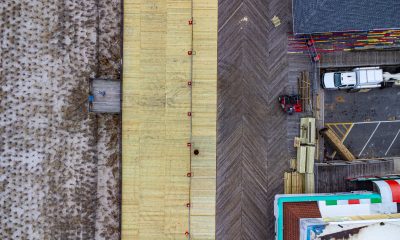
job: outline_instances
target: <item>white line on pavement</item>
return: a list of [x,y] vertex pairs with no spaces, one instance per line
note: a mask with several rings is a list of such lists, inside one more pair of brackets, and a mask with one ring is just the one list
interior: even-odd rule
[[372,138],[379,126],[380,126],[381,122],[379,122],[376,127],[372,134],[371,135],[361,151],[358,156],[359,157],[360,157],[366,147]]
[[377,123],[393,123],[400,122],[400,120],[391,120],[393,121],[387,120],[389,121],[374,121],[362,122],[358,122],[352,123],[356,125],[358,124],[362,124]]
[[385,153],[385,157],[386,156],[388,152],[389,152],[391,148],[398,136],[400,132],[400,129],[399,129],[396,135],[391,143],[389,147]]

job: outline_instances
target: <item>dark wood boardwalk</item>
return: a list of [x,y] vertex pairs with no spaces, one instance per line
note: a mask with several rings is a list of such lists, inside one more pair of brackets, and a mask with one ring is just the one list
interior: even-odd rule
[[[273,203],[275,194],[283,192],[283,172],[288,166],[288,148],[286,115],[282,113],[277,102],[277,97],[286,91],[288,86],[287,34],[291,29],[291,0],[220,0],[219,5],[218,73],[218,122],[217,157],[217,189],[216,230],[217,239],[274,239],[274,226]],[[274,15],[278,16],[283,23],[275,29],[271,21]]]
[[323,54],[320,67],[323,68],[346,67],[355,66],[353,67],[366,66],[373,66],[394,65],[399,64],[400,54],[400,50],[393,50],[391,51],[365,51],[343,52],[336,52],[327,54]]
[[[318,87],[319,81],[318,71],[312,67],[308,55],[287,55],[287,37],[292,28],[291,0],[219,0],[218,75],[217,191],[216,232],[217,239],[274,239],[274,226],[273,203],[275,194],[283,192],[283,173],[288,167],[288,160],[296,155],[293,146],[293,137],[299,134],[298,118],[308,113],[286,116],[279,108],[277,97],[281,94],[289,94],[297,92],[297,78],[303,70],[315,72],[313,87]],[[323,55],[320,68],[331,67],[394,64],[400,56],[398,51],[389,52],[368,51],[370,52],[341,52]],[[275,28],[271,20],[275,15],[281,19],[282,24]]]

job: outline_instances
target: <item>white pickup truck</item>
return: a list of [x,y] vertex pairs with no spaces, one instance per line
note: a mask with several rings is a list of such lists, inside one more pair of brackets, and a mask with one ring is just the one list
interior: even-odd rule
[[323,74],[322,80],[322,84],[323,88],[331,90],[342,89],[354,89],[375,88],[379,88],[384,81],[384,77],[383,70],[379,67],[362,67],[353,69],[351,72],[328,72]]
[[377,88],[381,87],[400,86],[400,73],[393,73],[385,72],[379,67],[358,67],[349,72],[328,72],[323,74],[321,81],[322,87],[328,90],[337,90],[346,89],[352,91],[357,91],[363,89]]

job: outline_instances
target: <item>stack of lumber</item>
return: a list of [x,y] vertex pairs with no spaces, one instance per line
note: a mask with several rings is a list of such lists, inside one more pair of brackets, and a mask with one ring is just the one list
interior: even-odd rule
[[315,123],[315,118],[301,118],[300,125],[300,137],[295,138],[294,145],[297,149],[297,158],[292,160],[291,165],[291,171],[284,173],[284,178],[285,194],[312,193],[314,193],[315,189],[314,184],[314,166],[316,138]]
[[287,194],[299,194],[304,193],[304,174],[298,173],[300,172],[285,172],[284,175],[284,193]]

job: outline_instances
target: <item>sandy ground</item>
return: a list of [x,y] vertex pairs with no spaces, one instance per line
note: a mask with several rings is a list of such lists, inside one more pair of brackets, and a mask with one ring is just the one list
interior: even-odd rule
[[118,79],[120,72],[120,49],[119,45],[120,31],[120,1],[70,0],[59,1],[55,0],[3,0],[0,4],[0,142],[0,239],[119,239],[119,208],[120,196],[119,155],[120,121],[118,116],[88,114],[86,111],[89,78],[98,76]]

